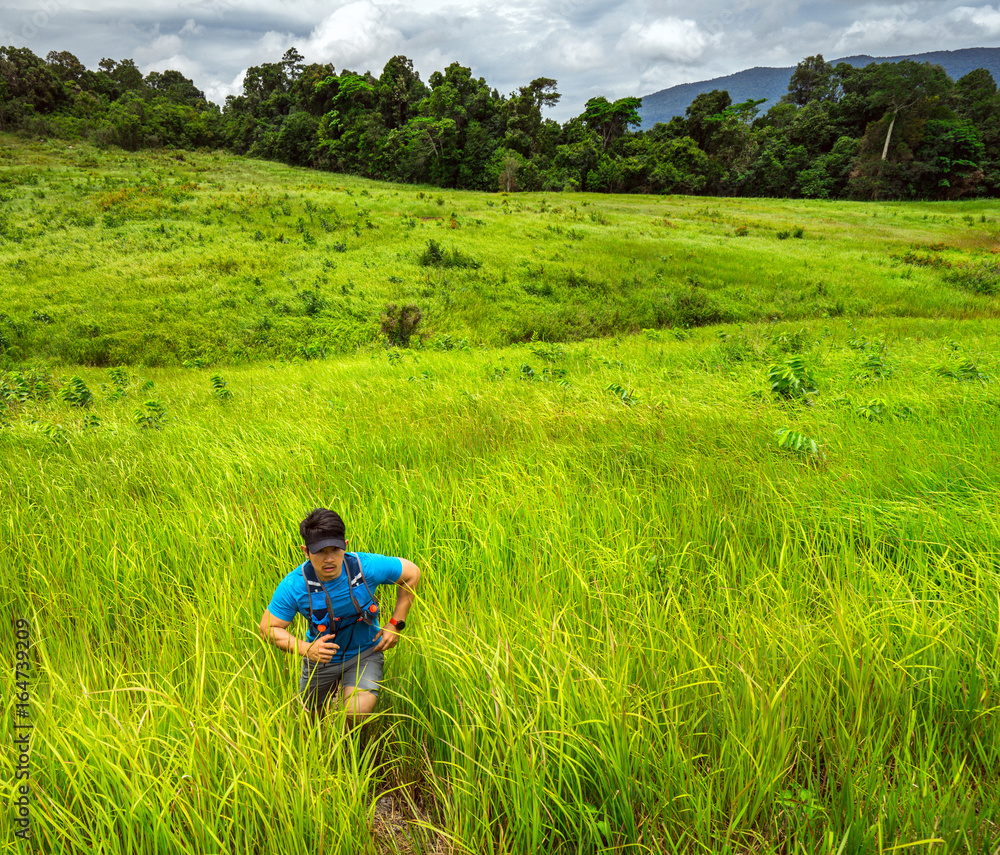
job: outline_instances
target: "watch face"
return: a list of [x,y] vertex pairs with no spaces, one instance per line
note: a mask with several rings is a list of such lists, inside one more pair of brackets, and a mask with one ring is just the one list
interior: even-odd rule
[[405,620],[393,620],[390,621],[396,630],[403,630],[405,627]]

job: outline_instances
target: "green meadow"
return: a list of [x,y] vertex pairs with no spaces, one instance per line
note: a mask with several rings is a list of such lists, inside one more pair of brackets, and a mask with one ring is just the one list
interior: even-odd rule
[[[1000,351],[995,252],[1000,219],[986,203],[906,205],[542,194],[487,195],[395,186],[202,153],[129,154],[2,138],[0,426],[0,574],[6,750],[0,752],[1,834],[18,851],[108,853],[809,853],[982,853],[1000,851]],[[408,556],[422,568],[421,586],[402,643],[390,652],[378,716],[358,734],[336,716],[313,726],[297,703],[298,660],[263,643],[256,626],[276,584],[298,561],[297,522],[316,504],[342,511],[353,549]],[[387,345],[382,326],[390,304],[422,311],[407,348]],[[14,723],[31,724],[26,779],[19,778]],[[20,785],[26,785],[31,842],[17,840]],[[14,671],[17,632],[30,635],[30,668]]]
[[882,204],[571,194],[485,194],[393,185],[210,153],[170,152],[126,154],[59,142],[27,143],[7,134],[0,149],[0,330],[3,355],[14,365],[31,359],[68,364],[212,365],[263,359],[323,358],[379,341],[386,306],[416,306],[422,315],[415,336],[426,343],[451,340],[495,346],[530,340],[567,341],[661,328],[821,317],[996,317],[1000,216],[992,202]]

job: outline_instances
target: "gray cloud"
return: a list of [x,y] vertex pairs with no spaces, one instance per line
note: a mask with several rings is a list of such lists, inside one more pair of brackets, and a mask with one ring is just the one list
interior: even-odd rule
[[423,78],[457,60],[504,94],[540,76],[557,78],[564,101],[550,115],[562,121],[581,112],[586,99],[600,93],[610,98],[645,94],[679,83],[716,77],[757,65],[786,66],[817,52],[831,58],[856,53],[886,55],[993,45],[1000,43],[1000,6],[927,0],[897,2],[764,0],[622,0],[510,0],[502,6],[477,0],[458,3],[453,0],[302,0],[280,3],[270,0],[152,0],[136,6],[113,0],[6,0],[0,27],[0,41],[45,55],[49,50],[69,50],[91,69],[104,57],[133,58],[144,72],[174,68],[191,78],[215,103],[239,92],[243,73],[251,65],[276,61],[288,47],[296,46],[307,60],[377,74],[394,54],[408,55]]

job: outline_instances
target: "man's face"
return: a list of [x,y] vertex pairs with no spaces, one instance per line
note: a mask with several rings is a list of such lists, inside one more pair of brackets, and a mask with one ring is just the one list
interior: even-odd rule
[[318,579],[325,581],[330,581],[338,577],[342,570],[345,550],[332,546],[325,547],[317,553],[309,552],[307,548],[302,546],[315,571]]

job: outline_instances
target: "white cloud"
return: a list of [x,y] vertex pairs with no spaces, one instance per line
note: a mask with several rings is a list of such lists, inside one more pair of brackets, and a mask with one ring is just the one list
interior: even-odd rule
[[589,72],[606,67],[607,57],[607,52],[602,42],[595,37],[577,37],[568,34],[559,36],[556,40],[556,44],[547,51],[547,56],[559,70],[577,73]]
[[204,69],[201,63],[186,56],[178,54],[161,59],[144,65],[141,70],[146,74],[152,71],[163,72],[169,70],[176,70],[195,83],[196,88],[201,88],[197,81],[204,76]]
[[669,17],[646,23],[634,23],[628,27],[619,39],[616,50],[630,57],[639,64],[670,62],[690,63],[701,57],[711,40],[699,27],[695,21]]
[[220,79],[213,79],[203,89],[205,96],[208,101],[222,106],[229,95],[237,95],[242,92],[243,82],[247,69],[245,68],[238,72],[234,78],[228,83]]
[[[182,53],[184,43],[178,35],[159,35],[146,44],[136,48],[132,56],[138,64],[144,66],[150,66],[164,59],[176,56]],[[159,68],[155,70],[164,70]]]
[[957,7],[953,12],[954,19],[961,21],[967,21],[981,29],[984,37],[996,39],[1000,34],[1000,5],[996,8],[988,5],[979,7]]
[[388,7],[377,5],[369,0],[355,0],[335,10],[317,25],[301,48],[304,55],[314,57],[314,61],[330,62],[339,67],[350,67],[356,70],[365,70],[365,65],[380,69],[389,58],[397,52],[403,41],[402,33],[390,23],[391,14]]
[[205,28],[203,25],[197,24],[193,18],[188,18],[179,32],[180,35],[201,35],[205,33]]

